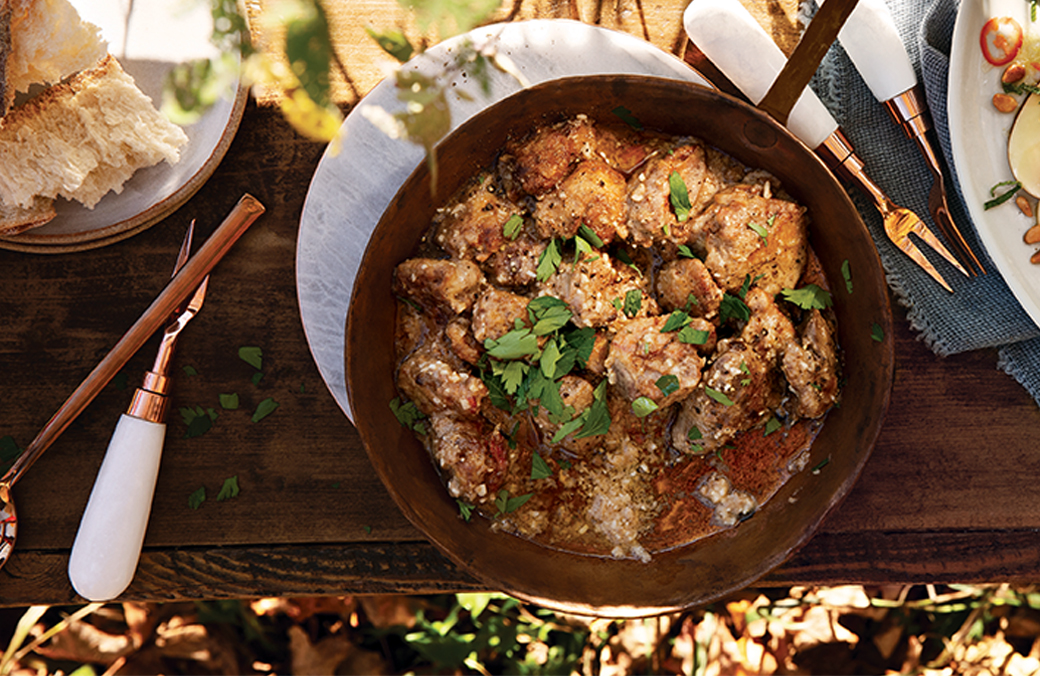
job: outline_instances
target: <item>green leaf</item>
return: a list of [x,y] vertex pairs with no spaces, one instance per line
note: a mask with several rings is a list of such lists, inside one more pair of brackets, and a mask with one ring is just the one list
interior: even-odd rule
[[688,325],[692,321],[690,316],[686,312],[679,310],[674,310],[669,316],[665,324],[660,331],[662,333],[677,331]]
[[832,297],[829,292],[814,284],[809,284],[799,289],[783,289],[781,293],[784,299],[792,303],[805,310],[818,309],[824,309],[830,307],[833,303]]
[[688,245],[683,244],[678,246],[678,252],[680,256],[688,258],[698,258],[691,250]]
[[198,372],[193,366],[189,365],[184,365],[182,369],[186,376],[190,377],[197,376]]
[[469,522],[471,519],[472,514],[474,510],[474,505],[465,502],[459,499],[455,499],[457,504],[461,515],[464,521]]
[[540,255],[536,271],[536,277],[538,281],[543,282],[548,280],[556,271],[559,265],[562,261],[562,257],[559,247],[558,240],[554,238],[550,240],[545,250]]
[[239,347],[238,354],[239,358],[241,359],[258,370],[262,369],[262,351],[260,347],[252,346]]
[[402,402],[399,397],[395,397],[389,404],[392,411],[401,425],[405,427],[421,434],[426,434],[425,425],[421,421],[425,419],[426,415],[419,410],[414,402]]
[[408,39],[401,31],[391,29],[378,32],[367,26],[366,31],[370,37],[374,39],[384,51],[402,63],[408,61],[414,53],[414,48]]
[[528,372],[529,366],[525,362],[518,360],[506,361],[508,362],[494,361],[492,367],[495,374],[499,376],[507,394],[511,395],[516,393]]
[[756,223],[749,223],[748,227],[756,233],[762,240],[764,245],[768,245],[768,231],[766,227],[760,224]]
[[205,487],[200,487],[188,496],[188,504],[191,509],[196,510],[199,508],[206,499],[206,491]]
[[658,409],[658,405],[651,399],[644,396],[640,396],[632,402],[632,412],[638,417],[642,418],[649,415]]
[[692,208],[687,187],[684,181],[678,172],[673,170],[669,177],[670,201],[678,221],[682,222],[688,219]]
[[[561,334],[567,346],[565,354],[565,359],[571,355],[576,363],[582,368],[586,368],[593,349],[595,345],[596,335],[595,329],[591,327],[584,327],[568,331]],[[558,368],[558,372],[562,369]]]
[[767,436],[781,429],[783,425],[775,416],[771,416],[767,421],[765,427],[763,436]]
[[734,402],[725,394],[712,388],[705,386],[705,393],[712,399],[725,406],[733,406]]
[[524,223],[522,215],[517,214],[512,214],[503,226],[503,236],[512,241],[516,240],[519,235]]
[[180,408],[179,411],[187,427],[184,438],[192,438],[200,436],[210,430],[217,416],[216,412],[211,409],[205,410],[200,406],[196,406],[195,408],[185,407]]
[[582,414],[583,424],[573,438],[578,439],[604,434],[609,430],[611,423],[608,405],[606,399],[606,392],[607,380],[603,379],[594,391],[594,401]]
[[879,342],[883,342],[884,338],[884,332],[883,328],[876,322],[872,324],[871,337],[874,341]]
[[845,282],[847,293],[851,295],[853,292],[853,284],[851,274],[851,269],[849,260],[845,259],[841,266],[841,272]]
[[719,311],[720,321],[724,323],[731,318],[746,322],[750,319],[751,315],[750,309],[742,299],[727,292],[724,294],[720,304]]
[[626,294],[624,299],[623,308],[624,314],[630,318],[636,317],[641,308],[643,295],[641,289],[630,289]]
[[638,120],[630,110],[623,106],[618,106],[612,110],[612,113],[620,118],[624,122],[634,129],[638,131],[642,130],[644,128],[642,123]]
[[552,469],[550,467],[537,451],[532,454],[532,465],[530,477],[533,480],[537,480],[547,478],[553,475]]
[[539,359],[539,367],[542,373],[546,378],[551,380],[556,378],[556,370],[557,364],[560,360],[561,354],[558,343],[555,339],[550,339],[546,344]]
[[680,330],[677,337],[680,342],[685,344],[700,345],[706,344],[708,339],[711,334],[710,330],[699,330],[690,325]]
[[229,394],[219,394],[219,402],[221,407],[226,410],[237,410],[239,407],[239,395],[236,393]]
[[564,301],[552,296],[539,296],[528,303],[527,309],[532,325],[531,332],[537,336],[547,335],[565,326],[572,317],[573,313]]
[[484,345],[489,355],[497,359],[510,360],[532,355],[538,353],[538,340],[529,328],[511,330],[498,339],[486,338]]
[[251,418],[252,422],[256,423],[268,416],[280,405],[271,398],[267,398],[259,403]]
[[993,199],[989,200],[984,203],[984,211],[996,207],[1013,198],[1017,192],[1021,187],[1021,183],[1017,181],[1005,181],[995,184],[990,191],[990,195],[996,195],[998,188],[1005,186],[1011,186],[1008,190]]
[[223,484],[215,499],[218,501],[222,501],[237,497],[239,493],[238,477],[235,475],[224,480]]
[[679,380],[677,376],[673,374],[668,374],[661,377],[654,383],[666,398],[668,396],[679,390],[680,385]]
[[254,386],[258,385],[265,375],[259,371],[255,371],[251,378],[251,382]]
[[594,230],[584,223],[579,226],[577,233],[577,236],[590,244],[594,248],[599,249],[603,247],[604,243]]
[[687,434],[688,440],[692,441],[699,440],[703,438],[703,434],[695,424],[690,429]]
[[514,497],[510,497],[506,489],[500,490],[496,499],[495,504],[498,510],[499,514],[513,513],[531,498],[533,494],[530,493]]

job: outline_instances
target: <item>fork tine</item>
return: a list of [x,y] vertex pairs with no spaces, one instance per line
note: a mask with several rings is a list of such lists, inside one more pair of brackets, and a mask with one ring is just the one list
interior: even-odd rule
[[[933,211],[933,215],[942,232],[962,253],[963,257],[967,259],[968,267],[973,275],[988,273],[953,221],[946,205],[944,196],[942,205]],[[975,271],[976,267],[979,272]]]
[[948,291],[952,294],[953,290],[942,276],[914,243],[910,239],[908,235],[904,234],[901,238],[890,237],[891,241],[912,259],[934,279]]
[[208,286],[209,274],[202,281],[190,300],[185,311],[191,312],[193,314],[197,313],[201,308],[204,301]]
[[930,246],[967,277],[972,277],[960,263],[946,248],[928,227],[919,218],[917,222],[910,230],[919,236]]
[[173,272],[171,276],[176,276],[188,259],[192,244],[195,219],[192,219],[179,251]]

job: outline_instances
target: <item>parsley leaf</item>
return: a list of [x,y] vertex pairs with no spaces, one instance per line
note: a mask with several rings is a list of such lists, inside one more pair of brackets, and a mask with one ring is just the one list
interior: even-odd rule
[[733,406],[734,402],[725,394],[722,392],[706,386],[704,387],[705,393],[712,399],[725,406]]
[[656,402],[645,396],[640,396],[632,402],[632,412],[638,417],[642,418],[648,416],[659,408]]
[[519,235],[524,223],[522,215],[517,214],[512,214],[503,225],[503,236],[511,241],[516,240]]
[[698,258],[687,245],[683,244],[678,246],[678,252],[680,256],[688,258]]
[[254,423],[258,422],[272,413],[279,405],[279,403],[269,397],[261,401],[258,405],[251,418]]
[[190,365],[186,365],[181,368],[186,375],[186,376],[190,377],[198,375],[198,372],[196,368]]
[[642,124],[634,115],[631,111],[623,106],[619,106],[612,110],[612,113],[619,117],[624,122],[634,129],[638,131],[644,128]]
[[546,378],[551,380],[557,377],[556,371],[557,365],[561,358],[561,352],[557,340],[554,338],[548,341],[545,346],[539,359],[539,367],[542,373]]
[[827,291],[814,284],[809,284],[799,289],[783,289],[781,293],[784,299],[792,303],[805,310],[818,309],[824,309],[831,306],[833,302],[831,294]]
[[237,393],[232,393],[230,394],[220,394],[218,398],[221,407],[226,410],[237,410],[239,407],[239,397]]
[[767,436],[777,431],[782,428],[782,424],[775,416],[771,416],[767,421],[764,430],[764,435],[762,436]]
[[680,385],[679,380],[677,376],[673,374],[668,374],[661,377],[654,383],[666,398],[668,396],[679,390]]
[[751,314],[750,309],[741,298],[725,292],[720,303],[719,312],[720,321],[724,323],[731,318],[743,321],[749,321]]
[[218,501],[222,501],[237,497],[239,493],[238,477],[235,475],[224,480],[223,484],[215,499]]
[[703,434],[695,424],[690,429],[687,434],[687,438],[691,441],[703,439]]
[[660,331],[662,333],[677,331],[688,325],[692,321],[689,315],[685,312],[681,310],[674,310],[669,316],[665,324]]
[[552,476],[553,474],[552,470],[546,461],[545,461],[537,451],[532,454],[532,467],[530,477],[533,480],[544,479]]
[[198,509],[206,499],[206,491],[205,487],[200,487],[189,495],[188,500],[189,507],[194,510]]
[[252,346],[244,346],[239,348],[238,353],[239,358],[241,359],[258,370],[262,369],[262,351],[260,347]]
[[872,326],[871,336],[874,341],[879,342],[883,342],[884,338],[884,333],[883,329],[879,324],[875,322]]
[[853,284],[851,274],[851,268],[849,260],[845,259],[841,266],[841,272],[845,282],[847,293],[851,295],[853,292]]
[[641,309],[642,299],[642,291],[639,289],[632,289],[626,292],[622,309],[625,315],[631,318],[635,317]]
[[456,502],[459,508],[462,517],[464,521],[469,522],[471,518],[474,509],[474,505],[464,502],[460,499],[456,499]]
[[751,222],[747,226],[752,230],[761,238],[764,245],[768,245],[768,231],[766,227],[760,224]]
[[536,277],[538,281],[543,282],[548,280],[556,271],[559,265],[562,261],[562,256],[559,247],[558,240],[554,238],[550,240],[545,250],[540,255],[536,271]]
[[532,324],[531,332],[536,336],[544,336],[563,327],[574,315],[565,302],[558,298],[546,295],[538,297],[530,301],[527,306],[528,315]]
[[187,426],[187,430],[183,438],[192,438],[200,436],[210,430],[217,416],[216,411],[211,408],[204,410],[200,405],[194,408],[188,407],[183,407],[179,409],[182,419]]
[[604,242],[593,229],[584,223],[579,226],[577,233],[577,237],[584,240],[594,248],[599,249],[604,246]]
[[532,497],[532,493],[525,494],[520,496],[510,497],[507,490],[501,489],[495,502],[499,514],[511,513],[516,511]]
[[395,397],[390,403],[390,408],[401,425],[420,434],[426,434],[425,424],[421,421],[427,417],[417,407],[414,402],[409,401],[403,403],[399,397]]
[[688,219],[692,208],[687,187],[684,181],[678,172],[673,170],[669,177],[670,201],[678,221],[682,222]]
[[606,389],[607,381],[603,380],[594,391],[594,402],[582,413],[583,425],[573,438],[578,439],[604,434],[610,429],[611,420],[606,399]]
[[685,344],[700,345],[706,344],[710,334],[710,330],[703,330],[695,329],[692,325],[688,325],[679,331],[677,338],[680,342]]
[[498,359],[507,360],[516,359],[537,353],[538,349],[537,337],[527,328],[511,330],[498,339],[487,338],[483,344],[487,350],[487,354]]

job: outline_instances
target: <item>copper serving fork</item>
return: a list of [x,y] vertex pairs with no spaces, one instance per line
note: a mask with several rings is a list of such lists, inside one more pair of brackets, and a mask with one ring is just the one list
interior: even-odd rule
[[816,150],[827,163],[871,197],[882,218],[887,237],[948,291],[952,293],[953,289],[909,237],[911,232],[919,237],[965,276],[970,276],[968,272],[918,216],[911,210],[895,205],[865,172],[863,164],[839,129],[829,136]]
[[[177,308],[169,315],[152,369],[146,372],[141,386],[135,392],[129,408],[120,418],[110,442],[82,517],[69,559],[68,570],[70,581],[79,594],[92,601],[110,600],[123,592],[133,579],[143,544],[165,437],[171,360],[179,334],[202,307],[208,285],[208,274],[185,305]],[[193,220],[181,248],[173,274],[177,274],[188,259],[194,225]]]

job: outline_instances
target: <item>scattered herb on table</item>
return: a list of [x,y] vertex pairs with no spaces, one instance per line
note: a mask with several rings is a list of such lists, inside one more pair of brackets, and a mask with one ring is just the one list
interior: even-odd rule
[[251,418],[254,423],[258,422],[272,413],[280,404],[271,398],[267,398],[259,403]]
[[239,395],[235,392],[230,394],[220,394],[218,398],[222,408],[226,410],[237,410],[239,407]]
[[188,497],[188,504],[191,509],[196,510],[206,501],[206,488],[203,486],[191,493]]
[[237,497],[240,491],[238,483],[238,479],[237,474],[233,476],[225,479],[215,499],[218,501],[222,501]]
[[238,357],[251,366],[258,370],[262,369],[262,348],[255,346],[243,346],[238,349]]

